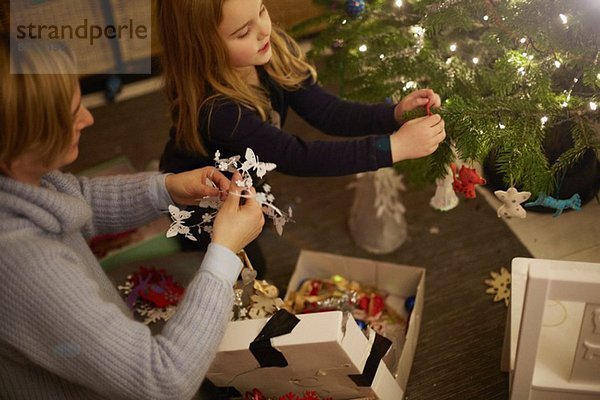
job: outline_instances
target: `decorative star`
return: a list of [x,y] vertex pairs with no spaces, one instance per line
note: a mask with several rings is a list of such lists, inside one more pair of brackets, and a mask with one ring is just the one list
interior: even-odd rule
[[510,292],[511,274],[506,268],[502,267],[499,273],[494,271],[490,272],[492,279],[485,279],[484,281],[489,287],[486,291],[486,293],[495,295],[494,296],[493,302],[498,302],[503,300],[506,306],[508,307],[510,301],[510,297],[511,291]]
[[498,208],[497,212],[498,218],[502,217],[509,218],[513,217],[524,218],[526,217],[526,210],[519,204],[527,200],[531,196],[531,192],[518,192],[515,187],[511,187],[506,191],[498,190],[494,192],[496,196],[503,204]]

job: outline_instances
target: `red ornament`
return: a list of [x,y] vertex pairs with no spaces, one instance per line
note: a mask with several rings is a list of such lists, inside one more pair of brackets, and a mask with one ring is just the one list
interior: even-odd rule
[[457,166],[452,162],[451,167],[453,175],[453,188],[456,193],[463,193],[466,198],[476,198],[475,185],[480,184],[486,184],[486,180],[477,174],[476,169],[465,167],[463,164],[458,172],[458,179],[456,174],[457,170]]
[[303,400],[320,400],[319,396],[317,395],[315,391],[306,391]]
[[318,295],[320,291],[322,286],[322,282],[319,280],[312,280],[310,284],[310,290],[309,294],[310,296],[314,296]]
[[255,388],[250,392],[246,391],[248,392],[245,393],[244,400],[267,400],[263,394],[256,388]]
[[366,312],[369,310],[369,306],[370,300],[369,296],[365,294],[366,295],[361,296],[358,302],[358,308]]
[[370,317],[374,317],[382,313],[385,306],[384,298],[381,296],[377,294],[372,294],[370,300],[368,314]]
[[140,267],[138,271],[128,280],[133,283],[134,288],[139,287],[137,294],[141,299],[151,303],[156,307],[161,308],[165,308],[170,305],[177,305],[184,292],[184,288],[173,281],[173,277],[166,273],[164,269],[158,270],[150,268]]

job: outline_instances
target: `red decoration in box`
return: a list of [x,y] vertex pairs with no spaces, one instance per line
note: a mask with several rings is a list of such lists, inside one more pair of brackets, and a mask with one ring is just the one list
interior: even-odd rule
[[[291,392],[279,397],[278,400],[334,400],[330,397],[321,399],[315,391],[305,391],[302,395],[298,396]],[[249,391],[245,393],[244,400],[272,400],[266,398],[258,389],[254,388],[251,392]]]
[[132,306],[140,299],[144,300],[159,308],[164,308],[170,305],[177,305],[184,292],[184,288],[173,281],[173,277],[166,273],[164,269],[158,270],[150,268],[140,267],[138,271],[133,274],[128,280],[133,285],[132,290],[127,299],[129,304]]
[[371,317],[375,317],[379,315],[383,312],[385,306],[385,302],[383,297],[381,295],[377,294],[371,294],[371,296],[369,304],[368,315]]
[[318,295],[320,290],[321,290],[321,285],[322,287],[321,281],[315,280],[311,282],[310,286],[310,290],[309,295],[312,296]]
[[383,296],[377,293],[363,293],[359,298],[356,306],[361,310],[365,312],[368,317],[376,317],[382,313],[385,307],[385,301]]

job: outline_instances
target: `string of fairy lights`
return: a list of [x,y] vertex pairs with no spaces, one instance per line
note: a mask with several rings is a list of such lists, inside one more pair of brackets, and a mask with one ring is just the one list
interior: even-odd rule
[[[523,50],[520,57],[512,57],[508,60],[516,65],[518,75],[524,77],[527,73],[528,69],[526,63],[534,61],[534,55]],[[417,40],[414,49],[417,55],[424,46],[425,35],[426,31],[422,26],[414,25],[409,28],[411,32]],[[575,76],[569,89],[563,91],[560,107],[567,108],[571,99],[573,89],[581,78]],[[455,41],[449,45],[448,49],[452,55],[445,60],[447,65],[452,64],[454,57],[458,57],[459,46]],[[569,15],[561,13],[558,16],[558,22],[566,28],[569,26]],[[411,80],[404,84],[403,91],[407,91],[417,88],[417,83]],[[598,105],[596,101],[592,99],[588,103],[588,107],[590,111],[597,111]],[[369,48],[367,43],[361,43],[357,49],[359,53],[366,53]],[[561,68],[563,63],[558,57],[551,61],[553,66],[557,69]],[[481,56],[475,55],[470,60],[473,65],[479,65],[482,61]],[[530,41],[527,37],[522,37],[517,41],[521,44],[527,47]],[[393,0],[393,6],[399,9],[404,5],[403,0]],[[543,128],[549,119],[548,116],[541,116],[540,121]],[[488,15],[484,15],[481,19],[485,22],[489,22],[492,18]],[[386,55],[382,53],[378,56],[381,61],[386,60]],[[497,125],[501,130],[507,127],[501,122]],[[348,23],[348,19],[343,19],[340,24],[345,25]],[[596,80],[600,81],[600,71],[596,76]],[[501,17],[502,22],[506,20],[506,17]]]

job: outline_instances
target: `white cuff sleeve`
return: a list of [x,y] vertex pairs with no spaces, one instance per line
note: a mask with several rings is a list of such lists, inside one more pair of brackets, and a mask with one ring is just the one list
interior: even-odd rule
[[208,247],[200,268],[203,271],[209,272],[233,286],[237,280],[243,266],[239,257],[229,249],[219,244],[211,243]]
[[150,186],[150,194],[152,197],[152,201],[156,208],[162,212],[168,212],[168,206],[171,204],[175,205],[166,188],[165,179],[168,174],[158,174],[151,177]]

